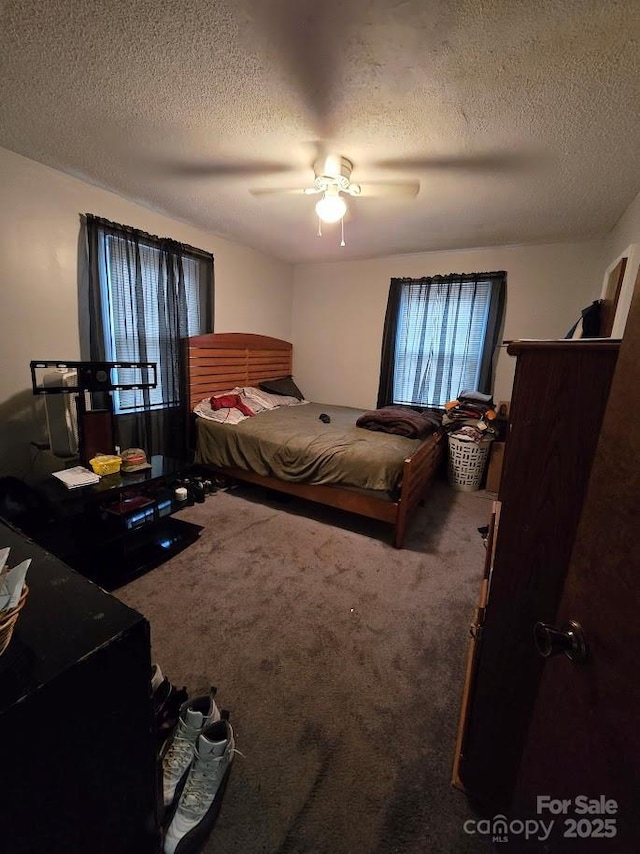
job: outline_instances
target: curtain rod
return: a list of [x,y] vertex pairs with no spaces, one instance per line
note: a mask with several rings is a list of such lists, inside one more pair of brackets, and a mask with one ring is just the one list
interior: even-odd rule
[[182,251],[205,260],[212,260],[214,254],[174,239],[169,237],[160,237],[157,235],[151,234],[135,227],[121,224],[93,214],[85,213],[84,217],[92,220],[114,232],[126,235],[134,235],[139,239],[160,243],[167,241],[180,247]]

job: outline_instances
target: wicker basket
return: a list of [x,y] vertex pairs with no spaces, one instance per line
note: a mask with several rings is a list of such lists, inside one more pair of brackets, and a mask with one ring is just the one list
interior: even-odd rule
[[491,440],[479,442],[465,441],[449,436],[449,449],[448,476],[450,485],[455,489],[461,491],[475,491],[479,489],[491,444]]
[[17,605],[14,609],[0,612],[0,655],[2,655],[8,646],[12,636],[14,628],[19,616],[21,610],[25,603],[29,588],[25,583],[21,595]]

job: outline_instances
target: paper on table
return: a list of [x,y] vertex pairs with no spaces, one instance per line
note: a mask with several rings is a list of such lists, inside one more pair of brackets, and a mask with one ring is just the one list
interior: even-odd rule
[[0,587],[0,611],[10,610],[16,607],[18,603],[23,590],[26,574],[31,562],[31,558],[28,558],[2,576]]
[[67,469],[52,473],[54,477],[60,480],[69,488],[75,488],[100,482],[100,477],[93,472],[81,466],[77,466]]

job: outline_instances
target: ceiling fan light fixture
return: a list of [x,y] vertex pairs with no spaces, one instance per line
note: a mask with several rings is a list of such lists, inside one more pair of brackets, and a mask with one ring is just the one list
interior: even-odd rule
[[315,210],[320,220],[325,223],[334,223],[343,218],[347,210],[347,206],[345,200],[337,194],[333,194],[325,193],[315,206]]

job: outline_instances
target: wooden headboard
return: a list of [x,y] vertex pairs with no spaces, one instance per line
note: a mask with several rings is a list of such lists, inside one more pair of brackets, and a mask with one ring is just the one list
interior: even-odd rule
[[249,333],[210,333],[186,339],[186,388],[190,411],[203,399],[217,393],[230,390],[237,386],[256,386],[259,382],[292,374],[292,343],[280,339]]

